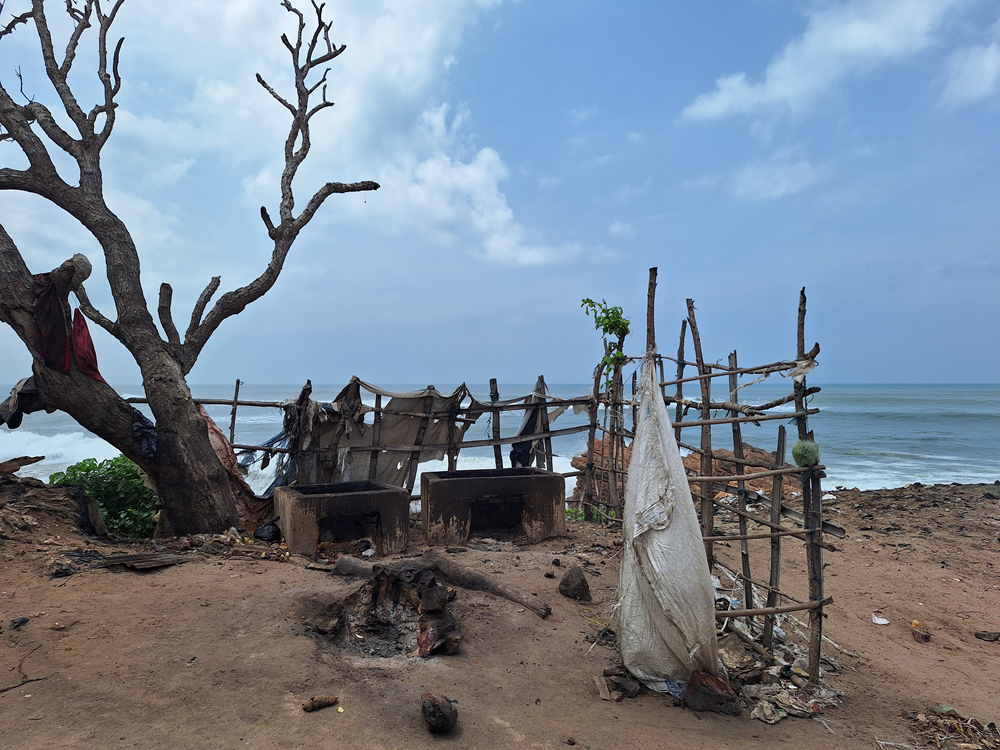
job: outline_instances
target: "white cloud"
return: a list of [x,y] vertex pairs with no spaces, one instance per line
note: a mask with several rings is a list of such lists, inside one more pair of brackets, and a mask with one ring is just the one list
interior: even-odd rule
[[644,139],[644,135],[639,132],[634,131],[626,133],[626,140],[630,143],[636,143],[640,142]]
[[614,192],[614,197],[618,202],[627,203],[637,197],[647,193],[652,184],[652,177],[647,177],[645,181],[640,185],[624,184],[619,186]]
[[788,44],[768,66],[761,81],[755,83],[743,72],[719,78],[715,90],[698,96],[681,114],[682,118],[697,120],[720,119],[736,115],[797,114],[807,110],[845,78],[904,58],[928,47],[934,40],[934,34],[950,9],[960,4],[963,0],[853,0],[845,3],[826,5],[810,14],[806,29],[802,35]]
[[974,103],[995,95],[1000,89],[1000,45],[995,41],[988,45],[968,47],[956,51],[949,60],[947,82],[941,98],[941,104],[948,107],[955,107]]
[[635,226],[618,220],[615,220],[609,228],[609,233],[611,236],[631,239],[636,236],[637,231]]
[[548,189],[560,185],[562,182],[561,178],[557,177],[547,177],[538,178],[538,189]]
[[801,192],[822,180],[827,172],[827,167],[815,165],[799,155],[795,149],[779,149],[767,159],[749,163],[733,175],[731,184],[734,195],[740,199],[753,201],[779,198]]
[[569,112],[570,117],[573,122],[579,124],[591,119],[597,115],[599,110],[597,106],[590,106],[588,107],[584,107],[571,109]]
[[[465,31],[500,0],[464,0],[442,4],[430,0],[386,1],[328,7],[333,42],[347,44],[347,51],[332,62],[327,88],[335,106],[317,116],[312,125],[312,150],[294,185],[299,207],[318,186],[329,180],[349,182],[373,178],[383,186],[374,196],[332,197],[323,213],[378,232],[419,236],[445,250],[465,252],[486,262],[519,265],[555,262],[587,251],[576,245],[548,245],[517,221],[501,188],[509,169],[496,151],[475,143],[470,110],[447,103],[447,78]],[[128,160],[128,172],[160,186],[177,184],[194,166],[210,170],[215,159],[242,170],[243,199],[249,207],[268,206],[273,217],[277,212],[278,180],[282,168],[281,145],[287,132],[288,114],[255,81],[257,71],[284,97],[293,94],[286,51],[277,37],[294,29],[287,13],[266,0],[228,1],[209,10],[193,0],[178,0],[165,15],[143,6],[132,7],[126,31],[141,63],[141,73],[131,79],[141,117],[122,107],[116,136]],[[596,106],[572,111],[572,117],[580,123],[596,115]],[[541,178],[539,187],[557,186],[559,178]],[[160,96],[167,80],[173,81],[170,99]]]
[[712,174],[704,174],[695,179],[687,180],[682,183],[682,187],[689,190],[698,190],[709,189],[717,186],[723,179],[720,175]]

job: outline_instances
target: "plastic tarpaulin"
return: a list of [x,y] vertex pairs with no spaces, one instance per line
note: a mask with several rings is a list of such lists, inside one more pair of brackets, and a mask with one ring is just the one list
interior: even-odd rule
[[653,361],[649,357],[644,361],[639,412],[628,477],[623,518],[625,542],[620,577],[618,609],[620,650],[624,666],[651,690],[667,692],[666,680],[686,683],[694,670],[718,675],[718,650],[716,638],[714,594],[700,527],[683,466],[662,396],[655,382]]

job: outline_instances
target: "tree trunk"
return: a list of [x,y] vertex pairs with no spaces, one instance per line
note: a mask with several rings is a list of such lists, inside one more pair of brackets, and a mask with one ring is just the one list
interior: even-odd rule
[[35,345],[34,298],[32,276],[5,231],[0,225],[0,276],[7,282],[0,285],[0,320],[10,325],[33,355],[33,372],[39,392],[39,407],[48,411],[61,410],[73,417],[80,425],[110,443],[138,465],[152,481],[175,534],[208,533],[218,532],[240,524],[226,474],[209,441],[207,427],[185,381],[180,365],[166,350],[166,342],[150,338],[132,350],[143,374],[144,386],[158,431],[157,451],[150,459],[141,455],[139,440],[133,434],[133,408],[109,386],[80,372],[75,365],[65,374],[46,366]]

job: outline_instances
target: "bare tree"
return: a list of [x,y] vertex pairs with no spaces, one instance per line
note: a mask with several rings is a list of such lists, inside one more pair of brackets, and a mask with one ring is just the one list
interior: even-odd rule
[[[23,80],[13,92],[0,83],[0,140],[16,143],[28,161],[27,169],[0,168],[0,189],[30,192],[43,197],[75,218],[96,238],[105,256],[108,281],[117,311],[109,318],[90,303],[84,286],[70,281],[81,270],[69,261],[50,275],[60,295],[74,291],[84,314],[123,344],[137,361],[159,436],[154,455],[144,455],[133,425],[133,409],[109,386],[85,374],[72,364],[67,373],[49,365],[37,339],[36,280],[7,231],[0,224],[0,319],[12,327],[33,356],[33,371],[42,408],[64,411],[140,465],[153,481],[174,531],[180,534],[223,530],[239,522],[225,472],[210,446],[206,425],[184,379],[219,324],[265,294],[274,285],[294,240],[331,194],[377,190],[377,182],[325,183],[296,215],[292,184],[311,147],[310,124],[313,117],[332,104],[326,97],[327,64],[346,50],[330,42],[330,23],[323,19],[324,6],[313,2],[311,21],[286,0],[281,5],[298,20],[294,41],[282,34],[281,40],[291,55],[296,94],[286,100],[258,74],[257,81],[292,117],[285,145],[277,225],[263,206],[260,213],[274,250],[270,261],[258,277],[245,286],[223,294],[209,310],[209,304],[220,285],[220,277],[213,277],[196,303],[182,341],[171,312],[172,288],[161,284],[157,310],[163,334],[157,328],[141,287],[139,254],[127,226],[106,206],[100,153],[115,128],[116,98],[122,86],[119,64],[124,38],[109,48],[109,32],[124,0],[115,0],[107,12],[99,0],[64,0],[73,27],[61,56],[57,55],[42,0],[31,0],[31,10],[17,16],[0,29],[0,42],[20,26],[35,26],[47,77],[71,126],[64,130],[47,106],[23,94]],[[86,112],[78,102],[67,80],[81,42],[89,29],[95,29],[102,100]],[[58,149],[79,165],[79,177],[66,178],[58,172],[51,155]]]

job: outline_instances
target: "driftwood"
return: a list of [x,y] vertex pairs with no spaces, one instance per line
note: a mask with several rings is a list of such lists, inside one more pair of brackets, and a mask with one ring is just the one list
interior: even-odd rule
[[28,465],[44,460],[45,456],[35,457],[22,456],[5,461],[0,464],[0,475],[12,474],[17,472],[21,468]]
[[495,580],[453,560],[435,549],[425,551],[422,557],[381,563],[371,563],[346,555],[339,557],[334,565],[333,572],[343,575],[352,575],[360,577],[370,577],[373,573],[375,565],[400,569],[435,570],[454,584],[470,590],[483,591],[519,604],[534,612],[540,617],[545,618],[551,613],[551,607],[536,596],[518,587]]

